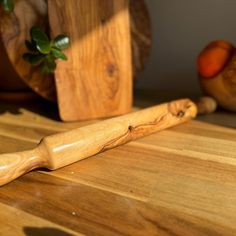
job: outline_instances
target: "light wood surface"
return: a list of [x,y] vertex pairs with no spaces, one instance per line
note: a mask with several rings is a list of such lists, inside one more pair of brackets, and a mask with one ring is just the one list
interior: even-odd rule
[[[32,172],[1,188],[0,193],[0,223],[2,236],[19,235],[58,235],[90,235],[195,235],[201,236],[230,235],[236,235],[236,168],[235,163],[229,160],[235,159],[235,146],[236,136],[235,129],[195,120],[187,123],[132,142],[52,172],[41,170]],[[61,123],[55,114],[56,110],[44,103],[39,102],[26,106],[0,104],[0,153],[22,151],[35,147],[40,139],[47,135],[79,127],[88,124],[88,122],[76,123]],[[235,114],[219,112],[200,119],[222,124],[225,119],[227,126],[236,127]]]
[[[0,222],[4,222],[5,223],[1,225],[1,230],[3,233],[3,235],[7,235],[28,236],[26,235],[33,236],[58,236],[83,235],[64,227],[60,226],[59,224],[55,224],[51,222],[38,217],[21,210],[11,206],[4,204],[0,203]],[[5,219],[11,219],[10,221]]]
[[130,111],[132,102],[132,78],[131,55],[131,46],[129,20],[128,0],[111,0],[107,1],[93,0],[48,0],[49,21],[53,36],[60,34],[65,34],[69,36],[71,40],[71,46],[65,52],[68,57],[68,61],[59,62],[55,73],[55,77],[58,99],[58,104],[61,118],[65,121],[71,121],[105,117],[109,117],[126,113]]
[[36,168],[43,167],[53,170],[57,169],[102,152],[116,147],[136,139],[186,122],[195,117],[197,113],[197,107],[193,102],[187,99],[174,101],[138,111],[122,116],[106,120],[90,125],[62,133],[49,136],[43,138],[35,149],[29,150],[23,152],[9,153],[0,156],[0,185],[3,185]]
[[[1,35],[7,54],[12,65],[15,70],[23,81],[32,88],[35,92],[39,94],[43,97],[53,101],[56,101],[55,85],[53,76],[42,76],[38,68],[39,67],[33,67],[27,62],[23,60],[22,55],[28,51],[25,45],[25,40],[30,40],[29,32],[32,26],[38,26],[45,29],[48,21],[47,18],[47,5],[45,0],[19,0],[15,2],[14,12],[8,13],[1,12],[0,21],[1,19]],[[3,79],[7,79],[7,77]]]

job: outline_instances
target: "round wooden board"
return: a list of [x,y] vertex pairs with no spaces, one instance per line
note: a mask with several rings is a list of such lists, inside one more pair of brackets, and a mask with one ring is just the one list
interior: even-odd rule
[[[30,39],[29,33],[31,26],[36,25],[44,28],[48,27],[47,0],[19,0],[15,2],[15,7],[12,13],[7,13],[1,12],[1,32],[2,40],[9,58],[15,70],[23,81],[40,96],[52,101],[56,101],[55,81],[53,76],[42,76],[37,68],[30,65],[22,59],[22,56],[27,50],[24,43],[26,39]],[[130,0],[131,27],[132,39],[133,65],[133,70],[134,78],[138,78],[138,76],[144,68],[148,58],[151,46],[151,30],[149,14],[144,0]]]
[[0,19],[1,19],[1,32],[2,40],[9,58],[15,70],[23,81],[37,93],[48,100],[55,101],[56,99],[55,84],[53,76],[42,76],[37,67],[33,67],[22,59],[23,54],[28,51],[25,45],[25,40],[30,38],[29,32],[31,27],[35,25],[39,26],[43,28],[47,27],[48,18],[47,13],[47,0],[19,0],[15,2],[14,12],[10,13],[6,13],[2,12]]
[[132,47],[133,72],[134,78],[137,79],[145,67],[146,64],[148,60],[151,49],[151,22],[145,0],[130,0],[130,5],[131,25]]

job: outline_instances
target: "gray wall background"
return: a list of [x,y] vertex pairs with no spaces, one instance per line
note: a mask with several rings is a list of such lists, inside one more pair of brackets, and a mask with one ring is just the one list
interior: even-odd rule
[[177,91],[187,93],[199,94],[200,90],[197,77],[196,68],[196,58],[201,49],[209,42],[215,39],[225,39],[230,41],[236,45],[236,0],[146,0],[149,8],[152,20],[153,40],[152,52],[147,66],[141,78],[135,85],[138,88],[153,88],[157,90],[167,91]]

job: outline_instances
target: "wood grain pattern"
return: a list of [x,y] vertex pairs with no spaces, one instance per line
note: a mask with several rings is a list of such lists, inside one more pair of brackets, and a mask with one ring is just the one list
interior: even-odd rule
[[[1,55],[0,56],[0,64],[2,65],[0,73],[0,89],[13,91],[17,90],[28,89],[28,84],[35,92],[48,99],[55,101],[56,99],[56,94],[54,82],[52,76],[43,79],[35,68],[29,68],[22,60],[22,55],[20,54],[27,51],[24,45],[24,37],[29,37],[28,32],[33,24],[41,25],[44,29],[48,26],[47,12],[47,8],[45,0],[36,1],[18,0],[16,3],[15,11],[12,15],[1,13],[2,28],[0,46]],[[148,59],[151,48],[151,25],[148,11],[144,0],[129,0],[129,5],[131,28],[132,57],[133,67],[133,76],[137,79],[145,66]],[[26,12],[28,13],[22,18],[22,12]],[[32,17],[31,12],[36,13],[33,20]],[[5,41],[3,46],[2,37]],[[24,63],[24,67],[22,67],[22,63]],[[32,73],[32,78],[29,77]],[[20,77],[20,76],[22,76],[23,82]],[[18,74],[14,71],[17,70]]]
[[5,47],[3,44],[2,37],[0,37],[0,63],[1,67],[0,74],[0,91],[13,91],[26,90],[27,88],[26,84],[21,80],[19,76],[14,69],[14,68],[11,63],[6,52]]
[[187,99],[183,99],[159,105],[129,114],[115,118],[106,120],[95,124],[75,129],[71,131],[53,135],[43,138],[37,148],[28,151],[5,154],[0,157],[0,185],[5,184],[30,171],[36,168],[45,167],[51,170],[54,170],[102,152],[124,144],[130,141],[179,124],[186,122],[195,117],[197,113],[197,109],[194,103]]
[[[26,213],[26,212],[7,205],[5,204],[0,203],[0,222],[5,222],[4,225],[1,225],[1,232],[7,232],[9,236],[10,235],[24,236],[31,235],[35,235],[41,236],[39,235],[61,236],[59,235],[66,236],[81,235],[83,234],[79,234],[74,231],[70,230],[67,228],[43,219],[39,217]],[[11,221],[5,220],[7,219],[11,219]]]
[[65,51],[68,57],[68,61],[64,62],[59,62],[55,74],[55,78],[58,98],[60,117],[65,121],[71,121],[105,117],[109,117],[126,113],[130,111],[132,102],[132,78],[131,55],[131,49],[128,2],[127,0],[108,0],[104,1],[98,0],[49,0],[48,3],[50,28],[51,27],[53,36],[63,33],[68,35],[71,39],[71,47]]
[[3,42],[9,58],[14,68],[22,80],[28,85],[36,92],[40,94],[41,96],[50,100],[54,101],[56,100],[55,85],[53,76],[42,76],[38,68],[32,66],[28,63],[22,59],[22,55],[28,51],[25,45],[25,40],[30,39],[29,32],[32,26],[38,26],[42,28],[45,28],[48,22],[47,17],[47,5],[45,0],[26,0],[16,0],[15,3],[15,7],[12,13],[2,13],[0,18],[1,22],[1,34]]
[[149,58],[151,50],[152,39],[151,30],[151,22],[148,9],[147,10],[146,2],[143,0],[130,0],[129,3],[130,15],[131,39],[132,47],[132,52],[133,78],[138,79],[141,73],[144,69]]
[[[51,235],[47,232],[54,232],[60,235],[58,231],[47,231],[47,229],[58,229],[62,235],[136,235],[140,236],[153,235],[197,235],[201,236],[230,235],[236,235],[236,191],[236,165],[218,160],[227,160],[235,148],[236,134],[234,129],[224,127],[194,120],[185,124],[163,131],[116,148],[85,160],[52,172],[42,170],[32,172],[1,188],[0,195],[0,223],[2,236],[18,235],[28,229],[28,236],[33,231],[35,235]],[[47,113],[48,109],[45,109],[38,104],[34,104],[35,110],[26,107],[19,109],[20,113],[0,112],[0,153],[21,151],[34,147],[43,135],[54,134],[56,130],[61,131],[79,127],[80,123],[65,124],[54,120]],[[235,120],[231,113],[215,113],[204,118],[221,123],[225,120],[227,124],[235,128]],[[206,157],[214,155],[216,159],[212,161]],[[26,138],[22,133],[25,128]],[[7,104],[1,104],[1,108]],[[11,110],[17,110],[14,106]]]

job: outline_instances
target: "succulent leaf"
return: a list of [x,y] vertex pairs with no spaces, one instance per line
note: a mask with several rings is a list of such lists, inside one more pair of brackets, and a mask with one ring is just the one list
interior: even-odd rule
[[61,50],[68,48],[70,44],[70,40],[68,36],[64,35],[58,35],[54,40],[53,42],[55,47],[59,49],[63,49]]

